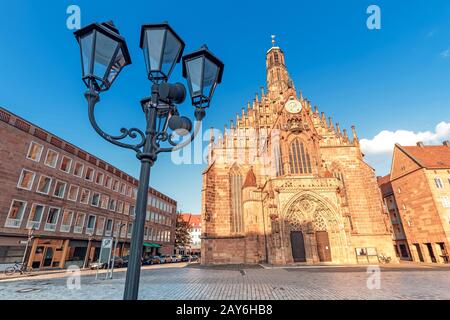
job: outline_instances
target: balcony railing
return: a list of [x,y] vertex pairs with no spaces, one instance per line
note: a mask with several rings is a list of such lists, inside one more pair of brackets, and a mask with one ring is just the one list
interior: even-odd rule
[[103,235],[103,233],[104,229],[97,229],[96,231],[96,235],[100,235],[99,236]]
[[86,230],[86,234],[94,234],[94,228],[92,227],[87,227]]
[[6,220],[5,227],[16,228],[20,228],[20,227],[22,220],[20,219],[11,219],[9,218]]
[[111,230],[106,230],[105,232],[105,236],[109,236],[107,237],[111,236],[112,232]]
[[60,230],[62,232],[68,232],[70,231],[70,227],[72,226],[68,225],[61,225]]
[[26,228],[29,229],[31,229],[38,230],[40,226],[40,222],[38,221],[28,221],[27,224]]
[[44,229],[46,231],[55,231],[56,229],[56,223],[46,223]]
[[76,233],[81,234],[83,230],[83,227],[78,226],[74,226],[74,231],[72,232]]

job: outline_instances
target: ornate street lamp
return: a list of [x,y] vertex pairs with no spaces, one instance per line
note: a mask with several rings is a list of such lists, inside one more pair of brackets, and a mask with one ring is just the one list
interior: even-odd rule
[[158,81],[167,81],[175,65],[180,61],[185,45],[183,41],[166,22],[159,24],[151,24],[143,25],[141,29],[140,47],[143,49],[145,61],[147,69],[148,78],[153,82]]
[[100,24],[95,23],[88,26],[75,32],[75,35],[80,45],[82,66],[82,78],[87,86],[93,85],[98,92],[108,90],[123,68],[127,65],[131,64],[131,61],[125,39],[119,33],[112,21],[104,23]]
[[183,57],[183,77],[187,78],[191,97],[193,105],[199,107],[209,107],[216,85],[221,83],[224,68],[224,64],[208,50],[207,46],[203,45],[200,50],[194,52]]
[[[136,204],[136,216],[133,226],[129,261],[125,284],[124,299],[133,300],[138,298],[139,281],[150,173],[151,168],[160,152],[171,152],[187,145],[194,139],[200,130],[202,120],[206,114],[205,109],[209,106],[216,85],[221,82],[224,64],[204,47],[197,51],[183,58],[183,74],[189,85],[196,123],[193,132],[191,119],[180,115],[176,105],[185,101],[186,93],[185,85],[167,83],[175,65],[180,61],[185,45],[182,40],[167,23],[142,25],[140,45],[144,53],[148,79],[152,82],[151,96],[141,100],[142,109],[146,118],[145,132],[137,128],[120,128],[121,134],[115,136],[105,133],[96,122],[94,110],[100,99],[100,93],[109,89],[114,81],[125,66],[131,64],[126,42],[112,22],[99,24],[92,24],[74,33],[81,49],[82,78],[88,89],[85,95],[88,102],[88,113],[90,122],[98,134],[106,140],[121,147],[134,150],[141,163],[141,169]],[[139,141],[135,145],[120,141],[128,137]],[[179,142],[174,141],[176,135],[191,135]],[[166,143],[167,147],[162,147],[161,143]]]

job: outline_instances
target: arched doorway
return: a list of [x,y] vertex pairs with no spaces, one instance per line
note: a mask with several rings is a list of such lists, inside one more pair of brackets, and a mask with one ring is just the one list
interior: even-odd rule
[[291,250],[288,250],[286,254],[290,251],[292,257],[286,257],[286,261],[315,263],[324,262],[345,262],[347,258],[346,238],[342,220],[334,208],[325,200],[319,195],[312,192],[303,192],[293,197],[287,205],[281,218],[282,227],[284,231],[286,241]]

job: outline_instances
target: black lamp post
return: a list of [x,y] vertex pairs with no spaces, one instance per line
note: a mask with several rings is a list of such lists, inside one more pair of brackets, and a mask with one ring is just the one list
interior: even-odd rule
[[[136,204],[136,215],[132,233],[130,254],[123,299],[132,300],[138,299],[139,280],[150,173],[150,169],[161,152],[171,152],[187,145],[193,140],[199,131],[201,122],[205,115],[205,110],[209,105],[216,85],[221,82],[224,64],[205,47],[183,58],[183,75],[187,80],[191,96],[196,124],[192,133],[192,123],[189,118],[180,116],[176,105],[185,101],[186,93],[184,85],[167,83],[174,66],[180,61],[185,45],[182,40],[167,23],[142,25],[140,45],[144,53],[148,79],[152,82],[151,96],[141,100],[142,109],[146,118],[146,126],[145,131],[135,128],[127,129],[122,127],[120,135],[114,136],[107,134],[100,128],[95,119],[94,108],[100,99],[99,94],[109,89],[123,68],[132,63],[125,40],[111,22],[99,24],[92,24],[74,33],[81,48],[82,78],[88,89],[85,95],[88,102],[89,119],[96,132],[106,140],[118,146],[134,150],[141,163],[141,169]],[[190,137],[178,143],[174,141],[175,133],[185,135],[190,134]],[[134,139],[139,138],[138,144],[130,144],[119,141],[128,137]],[[160,147],[163,142],[167,143],[167,147]],[[168,133],[169,128],[172,132]]]

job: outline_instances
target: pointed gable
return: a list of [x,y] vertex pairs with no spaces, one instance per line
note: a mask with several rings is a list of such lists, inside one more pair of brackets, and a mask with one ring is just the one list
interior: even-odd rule
[[406,152],[404,148],[397,143],[394,148],[393,156],[392,160],[391,171],[390,179],[391,181],[406,174],[421,168],[423,167],[420,164],[416,159]]
[[243,187],[243,188],[250,187],[255,187],[257,186],[256,181],[256,177],[254,173],[252,168],[250,168],[250,169],[247,173]]

